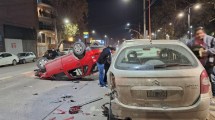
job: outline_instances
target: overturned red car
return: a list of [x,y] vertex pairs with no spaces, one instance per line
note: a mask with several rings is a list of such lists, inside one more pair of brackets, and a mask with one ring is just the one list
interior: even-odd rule
[[91,46],[86,48],[86,46],[81,42],[76,42],[73,46],[73,53],[71,53],[67,55],[62,56],[52,60],[49,60],[45,58],[42,58],[37,61],[37,65],[39,69],[36,69],[35,72],[35,76],[37,76],[42,79],[55,79],[56,76],[63,73],[70,79],[74,79],[79,78],[93,74],[95,72],[97,72],[96,62],[98,58],[104,47],[102,46]]

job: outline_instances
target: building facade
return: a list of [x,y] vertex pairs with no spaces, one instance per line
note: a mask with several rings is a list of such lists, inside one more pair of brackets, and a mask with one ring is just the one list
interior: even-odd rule
[[38,25],[37,19],[38,19],[37,15],[35,14],[36,8],[36,1],[34,0],[1,0],[0,5],[0,52],[5,52],[3,51],[12,52],[10,53],[16,54],[19,52],[31,51],[36,53],[36,44],[37,32],[36,32]]
[[30,51],[35,53],[40,57],[42,56],[47,49],[56,48],[57,41],[56,18],[56,13],[55,9],[51,6],[51,3],[47,0],[1,0],[0,5],[0,52],[9,52],[15,54],[19,53],[20,52],[28,52]]
[[38,39],[37,49],[38,55],[39,57],[43,55],[47,49],[57,48],[57,37],[56,20],[56,12],[55,8],[51,5],[50,1],[46,0],[37,0],[37,7],[38,23],[39,27],[38,28]]

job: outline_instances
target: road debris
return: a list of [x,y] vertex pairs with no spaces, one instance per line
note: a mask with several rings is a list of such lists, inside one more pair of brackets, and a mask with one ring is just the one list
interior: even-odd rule
[[70,117],[63,120],[74,120],[74,116]]
[[55,114],[65,114],[67,112],[59,109],[58,109],[54,112],[52,113]]
[[52,103],[59,103],[64,101],[61,100],[57,100],[55,101],[50,102]]
[[73,89],[77,89],[77,87],[73,87]]
[[81,111],[81,107],[88,104],[98,101],[104,98],[98,97],[100,98],[93,99],[82,104],[70,107],[69,112],[71,114],[76,114],[80,112]]
[[33,95],[38,95],[38,93],[34,93]]
[[89,113],[82,113],[82,114],[87,116],[91,114]]
[[65,98],[63,99],[74,97],[71,95],[64,95],[60,98]]
[[70,100],[70,102],[76,102],[74,100]]

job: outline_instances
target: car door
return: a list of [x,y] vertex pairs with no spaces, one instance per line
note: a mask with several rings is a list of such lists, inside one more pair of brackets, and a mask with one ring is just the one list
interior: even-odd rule
[[4,53],[2,54],[0,54],[0,66],[5,64],[5,62]]
[[12,54],[8,53],[3,54],[5,55],[4,59],[5,57],[5,63],[6,65],[11,64],[12,64],[13,58]]
[[26,61],[27,62],[31,61],[31,57],[30,53],[26,53],[25,57]]

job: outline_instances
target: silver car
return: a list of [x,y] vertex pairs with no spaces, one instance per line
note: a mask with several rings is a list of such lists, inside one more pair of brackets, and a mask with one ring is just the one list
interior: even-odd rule
[[22,53],[18,53],[17,55],[19,58],[20,63],[25,64],[27,62],[35,62],[36,60],[36,55],[32,52],[24,52]]
[[129,119],[160,120],[174,119],[187,120],[206,120],[209,116],[210,90],[210,83],[208,75],[206,71],[197,58],[187,46],[181,42],[174,40],[158,40],[154,41],[146,40],[128,40],[130,41],[125,41],[114,56],[108,74],[108,84],[112,92],[111,109],[110,116],[120,119],[124,119],[129,118]]

